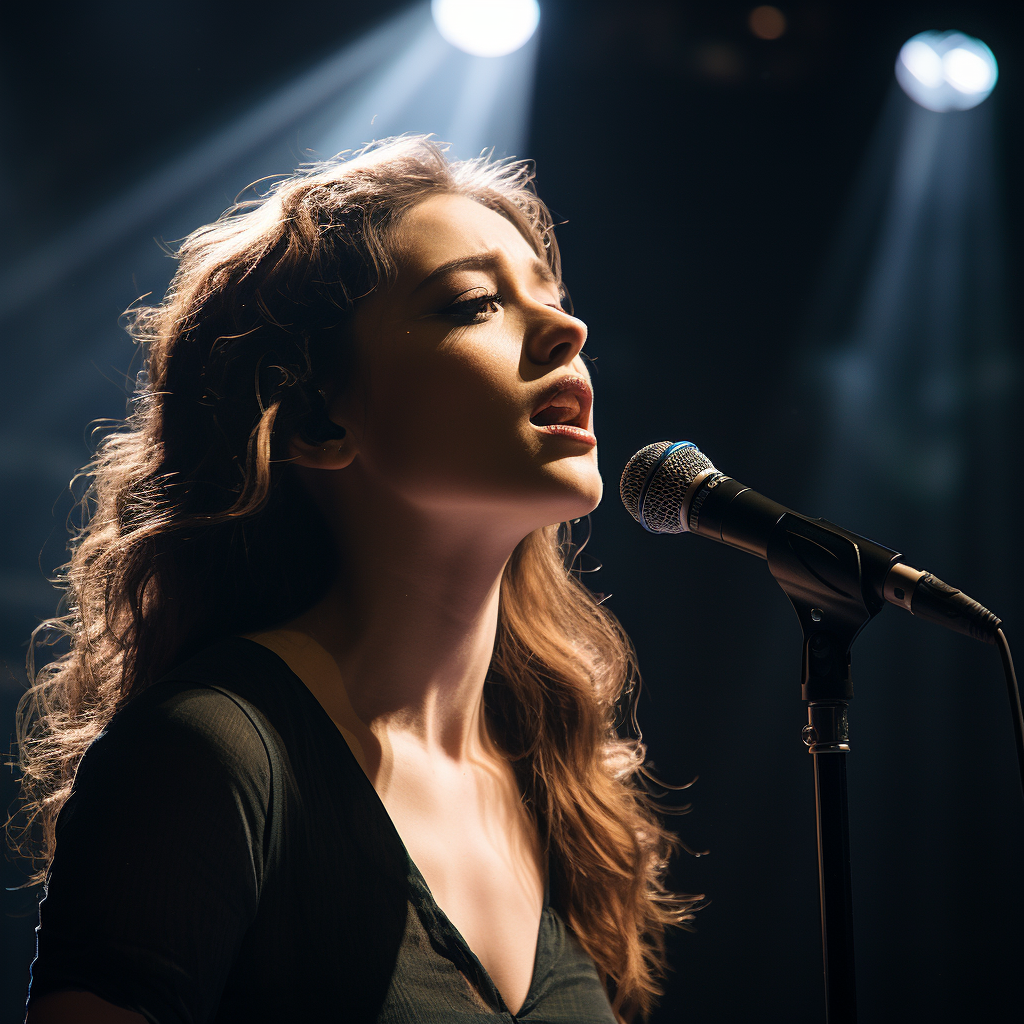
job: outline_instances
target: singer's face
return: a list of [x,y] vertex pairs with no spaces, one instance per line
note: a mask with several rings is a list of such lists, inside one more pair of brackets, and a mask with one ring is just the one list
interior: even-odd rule
[[416,205],[399,221],[395,241],[397,273],[393,286],[369,296],[357,310],[354,327],[361,364],[351,405],[362,472],[422,510],[455,515],[492,515],[525,531],[590,513],[602,494],[591,410],[590,378],[581,354],[587,331],[585,324],[562,309],[558,287],[545,263],[510,221],[475,201],[455,196],[434,196]]

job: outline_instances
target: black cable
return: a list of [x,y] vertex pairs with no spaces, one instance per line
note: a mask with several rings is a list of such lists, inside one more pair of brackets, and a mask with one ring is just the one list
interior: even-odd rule
[[1024,796],[1024,713],[1022,713],[1021,701],[1008,642],[1002,630],[998,629],[995,633],[1005,675],[1012,717],[1020,777],[1022,796]]

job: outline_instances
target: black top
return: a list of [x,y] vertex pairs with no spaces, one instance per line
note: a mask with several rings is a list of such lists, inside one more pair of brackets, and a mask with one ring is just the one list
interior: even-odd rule
[[614,1016],[594,966],[545,895],[531,987],[521,1011],[514,1017],[479,961],[436,903],[374,789],[339,730],[309,690],[276,654],[252,641],[234,637],[206,650],[129,702],[87,750],[57,822],[57,843],[40,910],[30,994],[78,988],[140,1013],[152,1024],[243,1024],[328,1021],[433,1024],[508,1021],[614,1024]]

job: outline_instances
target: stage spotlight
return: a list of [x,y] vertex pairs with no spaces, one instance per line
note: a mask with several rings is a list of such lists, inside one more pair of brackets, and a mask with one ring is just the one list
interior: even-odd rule
[[896,78],[903,89],[915,102],[929,110],[940,112],[969,109],[978,105],[992,92],[998,77],[998,66],[990,49],[981,41],[958,32],[943,32],[927,31],[914,36],[902,48],[896,63]]
[[524,45],[534,33],[539,22],[540,12],[537,0],[432,0],[431,9],[438,31],[449,43],[474,56],[497,57],[512,53]]

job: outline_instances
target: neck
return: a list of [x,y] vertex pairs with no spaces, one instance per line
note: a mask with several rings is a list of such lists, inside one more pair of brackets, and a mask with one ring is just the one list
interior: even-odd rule
[[391,502],[384,513],[379,503],[345,502],[346,514],[332,516],[343,569],[328,595],[288,627],[311,637],[329,654],[337,668],[334,684],[345,688],[342,697],[356,719],[379,739],[399,735],[423,748],[424,752],[464,761],[489,748],[483,716],[483,689],[495,642],[502,572],[520,536],[513,533],[502,536],[482,513],[433,515]]

